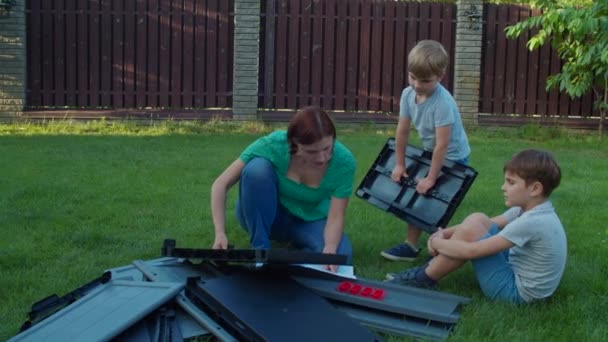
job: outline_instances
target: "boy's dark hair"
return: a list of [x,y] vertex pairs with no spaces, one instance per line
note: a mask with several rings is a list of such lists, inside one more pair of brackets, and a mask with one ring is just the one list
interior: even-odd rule
[[309,106],[301,109],[296,113],[289,123],[287,131],[287,138],[290,149],[290,154],[296,153],[297,149],[297,144],[310,145],[320,140],[325,137],[331,136],[335,141],[336,135],[336,130],[333,122],[327,113],[318,106]]
[[523,179],[528,185],[536,181],[540,182],[543,186],[543,195],[547,197],[551,194],[553,190],[559,186],[561,178],[561,170],[557,162],[551,153],[545,151],[533,149],[528,149],[516,153],[510,160],[505,163],[503,170],[504,172],[509,171],[514,173]]

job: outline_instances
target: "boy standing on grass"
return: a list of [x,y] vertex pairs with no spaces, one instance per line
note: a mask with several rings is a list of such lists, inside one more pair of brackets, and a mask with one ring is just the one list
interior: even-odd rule
[[429,238],[427,246],[434,258],[422,266],[409,269],[399,273],[387,274],[389,282],[420,287],[434,287],[437,281],[464,264],[467,260],[471,260],[477,279],[484,294],[491,299],[518,303],[529,302],[551,296],[557,288],[563,274],[567,257],[567,242],[563,227],[549,199],[550,194],[560,183],[561,173],[559,165],[550,153],[534,149],[521,151],[504,164],[504,183],[501,188],[503,192],[506,206],[510,208],[502,215],[490,218],[480,213],[471,214],[459,225],[446,229],[440,229]]
[[[417,193],[424,194],[434,186],[440,172],[444,159],[467,165],[470,148],[457,105],[453,97],[440,83],[445,74],[449,60],[448,54],[440,43],[432,40],[422,40],[411,51],[408,56],[408,76],[409,86],[403,90],[400,102],[400,116],[396,133],[396,147],[395,151],[396,163],[391,176],[394,182],[399,182],[402,177],[408,177],[405,161],[405,155],[411,123],[413,123],[421,138],[424,150],[432,152],[431,166],[427,176],[419,180],[416,187]],[[381,252],[382,256],[390,260],[398,261],[402,260],[409,261],[414,260],[420,251],[418,244],[422,232],[418,227],[408,224],[407,237],[404,242]]]

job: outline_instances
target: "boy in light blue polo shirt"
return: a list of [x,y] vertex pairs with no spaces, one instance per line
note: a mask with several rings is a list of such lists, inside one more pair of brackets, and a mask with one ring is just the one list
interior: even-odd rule
[[[405,162],[405,155],[411,123],[414,125],[422,141],[424,150],[432,152],[431,166],[425,178],[419,180],[416,189],[418,193],[424,194],[434,186],[445,159],[461,163],[466,165],[471,151],[456,102],[451,95],[440,83],[445,74],[449,59],[448,54],[440,43],[432,40],[422,40],[411,51],[408,56],[408,76],[409,86],[403,90],[400,103],[400,116],[396,134],[396,147],[395,151],[396,163],[391,176],[395,182],[399,182],[402,177],[408,177]],[[416,226],[409,224],[406,241],[381,252],[382,256],[390,260],[398,261],[403,260],[409,261],[414,260],[420,251],[418,244],[422,231]]]

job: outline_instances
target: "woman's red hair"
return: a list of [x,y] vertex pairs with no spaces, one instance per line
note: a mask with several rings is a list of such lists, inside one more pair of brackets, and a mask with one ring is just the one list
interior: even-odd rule
[[336,135],[336,130],[333,122],[327,113],[318,106],[308,106],[299,110],[290,121],[287,132],[287,138],[290,148],[290,153],[293,154],[297,151],[297,144],[310,145],[326,137],[331,136],[335,141]]

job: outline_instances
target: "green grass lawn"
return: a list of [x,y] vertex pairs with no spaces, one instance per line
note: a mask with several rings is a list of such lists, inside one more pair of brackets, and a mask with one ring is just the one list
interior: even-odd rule
[[[99,122],[72,124],[63,122],[45,125],[23,124],[0,124],[0,339],[5,340],[16,334],[32,303],[54,293],[62,295],[99,276],[106,269],[130,264],[134,260],[159,258],[163,238],[174,238],[181,247],[206,248],[211,246],[213,235],[209,205],[209,189],[214,179],[245,147],[268,128],[261,125],[214,122],[206,124],[169,122],[152,126]],[[494,215],[505,210],[501,191],[503,162],[519,149],[535,147],[551,150],[560,162],[563,170],[562,184],[554,193],[552,199],[566,229],[569,245],[569,260],[561,285],[551,300],[521,307],[487,301],[480,292],[469,265],[444,279],[438,289],[473,298],[472,302],[465,307],[451,339],[464,341],[477,340],[549,341],[558,340],[602,341],[608,339],[608,326],[605,321],[608,304],[608,212],[605,208],[608,189],[608,145],[594,134],[573,134],[563,131],[528,127],[515,130],[468,130],[473,152],[469,163],[480,173],[451,222],[457,222],[475,210]],[[371,279],[383,279],[386,272],[396,271],[421,262],[427,255],[425,251],[414,264],[389,262],[379,256],[380,251],[403,239],[405,223],[353,196],[348,209],[346,230],[353,242],[355,271],[358,276]],[[386,140],[394,133],[394,127],[368,125],[362,127],[340,126],[338,135],[359,160],[355,181],[357,187]],[[231,191],[228,203],[227,227],[230,240],[236,247],[247,248],[247,238],[232,215],[236,191]]]

